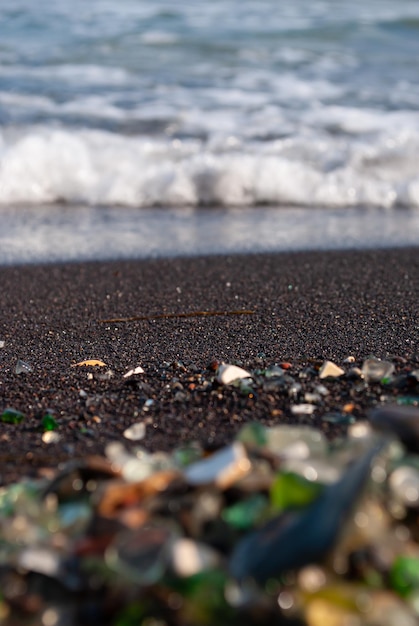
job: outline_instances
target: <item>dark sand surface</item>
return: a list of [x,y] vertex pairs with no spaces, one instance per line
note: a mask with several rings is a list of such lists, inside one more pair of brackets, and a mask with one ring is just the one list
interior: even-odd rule
[[[316,367],[326,358],[341,364],[344,358],[353,354],[359,366],[368,355],[392,359],[398,370],[418,368],[419,336],[419,248],[393,250],[298,253],[12,267],[0,267],[1,310],[0,321],[0,341],[6,342],[0,350],[0,411],[10,406],[24,413],[25,419],[19,424],[0,424],[0,482],[7,482],[76,456],[102,452],[107,442],[120,438],[127,425],[137,421],[147,421],[146,438],[140,443],[150,449],[171,449],[182,441],[198,440],[205,446],[217,446],[227,441],[246,421],[258,419],[270,424],[296,420],[289,411],[290,397],[275,391],[243,394],[234,389],[220,389],[213,379],[212,361],[240,362],[248,370],[286,361],[291,364],[290,374],[298,377],[303,368]],[[350,392],[352,382],[333,382],[330,395],[316,414],[297,421],[319,423],[322,412],[341,410],[343,402],[354,400],[354,417],[363,417],[367,409],[379,400],[379,393],[368,392],[355,398]],[[141,315],[148,316],[199,311],[230,311],[251,308],[253,315],[155,319],[118,323],[101,323],[102,319]],[[52,409],[59,424],[60,443],[43,444],[39,418]],[[107,368],[70,367],[83,359],[102,359]],[[146,372],[138,378],[123,379],[124,372],[140,364]],[[17,375],[15,369],[18,358],[30,364],[34,371]]]

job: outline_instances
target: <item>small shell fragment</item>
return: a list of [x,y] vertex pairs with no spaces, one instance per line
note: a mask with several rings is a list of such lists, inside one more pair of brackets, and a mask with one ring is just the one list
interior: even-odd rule
[[252,378],[251,374],[242,368],[231,364],[222,363],[218,368],[216,377],[218,382],[226,385],[230,384],[235,381],[246,378]]
[[101,367],[106,367],[106,365],[103,361],[96,359],[88,359],[90,360],[85,360],[78,363],[72,365],[72,367],[86,366],[91,367],[96,367],[94,366]]

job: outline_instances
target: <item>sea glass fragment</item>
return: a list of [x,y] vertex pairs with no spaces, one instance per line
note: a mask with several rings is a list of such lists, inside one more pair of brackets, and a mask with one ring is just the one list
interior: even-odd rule
[[237,503],[225,509],[222,513],[222,518],[229,524],[235,528],[242,530],[247,530],[253,527],[261,518],[263,514],[267,509],[268,505],[268,500],[266,496],[262,494],[257,494],[245,500]]
[[173,451],[173,456],[175,463],[181,467],[185,467],[196,461],[200,459],[202,455],[202,451],[199,444],[192,444],[184,446]]
[[320,493],[322,489],[320,485],[292,472],[279,473],[272,483],[270,491],[270,501],[272,505],[276,510],[281,511],[303,507],[312,502]]
[[5,346],[5,342],[4,340],[0,340],[0,349],[4,347]]
[[369,423],[365,421],[358,421],[349,427],[347,433],[349,438],[357,439],[361,439],[370,438],[373,432],[371,427]]
[[171,567],[178,576],[183,577],[193,576],[205,570],[216,567],[219,563],[220,559],[216,551],[208,546],[186,538],[180,538],[175,540],[172,546],[171,557]]
[[319,430],[306,426],[298,426],[280,425],[268,429],[266,434],[267,438],[267,444],[268,449],[275,453],[286,456],[304,452],[305,457],[310,455],[321,456],[325,456],[327,449],[327,442],[325,437]]
[[64,503],[60,505],[59,510],[60,527],[68,532],[75,533],[79,533],[83,531],[92,518],[93,513],[92,508],[88,502],[82,500],[80,501],[73,501]]
[[58,552],[49,548],[34,546],[27,546],[20,554],[18,560],[18,565],[25,570],[41,573],[52,578],[57,577],[60,572],[60,561]]
[[393,363],[387,361],[383,361],[376,358],[372,357],[365,360],[362,366],[361,373],[366,382],[370,383],[374,383],[381,382],[384,378],[387,382],[392,375],[395,369]]
[[266,429],[263,425],[258,422],[254,422],[245,425],[240,431],[237,436],[237,440],[241,442],[247,446],[264,446],[267,441],[267,436]]
[[52,414],[48,413],[46,413],[43,417],[41,422],[44,431],[52,431],[58,428],[58,424]]
[[105,557],[108,567],[125,578],[141,585],[149,585],[158,581],[166,570],[169,563],[171,550],[173,543],[176,538],[174,531],[169,528],[151,525],[138,529],[136,533],[128,532],[119,534],[113,544],[106,550]]
[[233,624],[235,620],[235,616],[232,609],[227,603],[225,593],[227,582],[227,577],[225,572],[220,569],[211,569],[200,572],[193,576],[178,579],[176,588],[181,595],[183,600],[181,609],[182,619],[181,623],[195,625],[208,626],[217,624],[221,625]]
[[250,373],[245,370],[244,369],[234,365],[223,363],[218,367],[216,378],[218,382],[227,385],[233,383],[234,381],[252,377]]
[[316,562],[324,557],[330,550],[342,529],[342,522],[357,500],[370,474],[371,462],[380,449],[378,446],[369,451],[348,469],[337,483],[324,488],[320,495],[307,507],[301,510],[285,512],[275,517],[259,529],[248,534],[236,545],[230,560],[230,571],[235,578],[242,580],[251,577],[263,584],[270,578],[280,576],[283,572]]
[[400,596],[405,597],[410,595],[415,590],[419,590],[419,557],[399,555],[395,560],[390,571],[390,579],[392,587]]
[[419,396],[404,396],[402,397],[398,397],[396,401],[398,405],[403,406],[410,406],[419,407]]
[[52,431],[47,431],[43,433],[42,437],[42,441],[47,444],[50,444],[57,443],[61,440],[61,436],[56,432]]
[[110,481],[103,492],[98,509],[102,516],[113,516],[117,514],[125,508],[142,503],[144,499],[159,493],[163,493],[173,481],[179,477],[178,471],[167,470],[165,471],[157,472],[137,482],[128,483],[119,481]]
[[332,378],[336,378],[344,375],[345,371],[341,368],[331,361],[325,361],[321,367],[319,371],[319,375],[320,379]]
[[268,378],[272,378],[281,377],[283,376],[285,372],[283,368],[282,368],[277,365],[272,365],[265,370],[265,377]]
[[293,415],[311,415],[315,412],[316,408],[316,406],[312,404],[307,403],[303,403],[301,404],[295,405],[291,405],[290,409]]
[[254,393],[253,384],[253,380],[248,378],[247,379],[243,379],[232,383],[232,385],[236,387],[242,395],[247,396],[251,396],[252,398]]
[[328,626],[361,625],[359,615],[354,598],[354,593],[350,596],[342,598],[333,593],[334,590],[330,590],[326,597],[322,597],[321,595],[310,598],[305,609],[305,623],[309,626]]
[[0,416],[0,420],[5,423],[17,424],[21,422],[24,418],[24,414],[21,412],[12,408],[6,408]]
[[416,509],[419,505],[419,471],[414,467],[403,465],[393,471],[389,479],[389,486],[395,498],[406,506],[415,507]]
[[133,424],[126,429],[125,429],[123,433],[124,437],[130,440],[137,441],[143,439],[145,436],[146,430],[146,426],[144,422],[138,422]]
[[19,359],[17,362],[15,369],[15,373],[18,374],[24,374],[32,372],[32,367],[27,363]]
[[369,415],[369,420],[375,430],[392,433],[397,436],[409,451],[415,452],[419,451],[419,408],[414,406],[386,405],[374,409]]
[[282,466],[284,471],[292,472],[301,476],[310,481],[326,484],[333,484],[338,480],[341,474],[341,466],[326,459],[317,457],[311,457],[307,459],[295,457],[287,457],[283,462]]
[[210,457],[192,464],[185,469],[185,477],[190,484],[199,485],[214,483],[221,489],[226,489],[248,473],[251,467],[251,464],[244,447],[242,443],[237,441],[232,444],[215,453]]
[[138,367],[131,369],[123,375],[123,378],[128,378],[134,375],[138,375],[139,374],[144,373],[144,369],[140,366],[136,366]]
[[341,425],[345,425],[354,424],[355,420],[354,416],[349,414],[335,413],[328,413],[322,417],[322,420],[329,423]]
[[312,392],[306,392],[304,395],[304,399],[306,403],[316,404],[320,402],[321,402],[322,398],[321,398],[320,394]]

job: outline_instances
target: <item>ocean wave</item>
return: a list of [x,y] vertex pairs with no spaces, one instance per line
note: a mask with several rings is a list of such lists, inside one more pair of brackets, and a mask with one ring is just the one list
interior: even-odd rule
[[7,132],[0,136],[0,204],[56,203],[135,206],[140,207],[165,206],[224,206],[293,205],[334,207],[377,206],[389,208],[400,206],[419,207],[419,130],[381,131],[372,141],[371,136],[347,138],[326,133],[280,140],[259,142],[231,136],[214,136],[211,141],[170,139],[146,137],[128,137],[104,131],[32,127],[23,131]]

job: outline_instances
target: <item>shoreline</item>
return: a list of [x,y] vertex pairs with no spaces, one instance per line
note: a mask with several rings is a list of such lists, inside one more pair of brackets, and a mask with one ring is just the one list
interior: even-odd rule
[[1,230],[0,235],[0,265],[22,265],[30,263],[84,262],[160,258],[177,258],[185,254],[190,256],[294,252],[315,250],[386,249],[415,246],[419,240],[419,212],[413,208],[399,208],[392,210],[375,207],[348,207],[344,208],[267,206],[221,207],[180,207],[142,208],[106,206],[60,205],[37,205],[30,207],[0,207]]
[[[5,342],[0,351],[0,410],[11,407],[25,414],[21,424],[0,424],[1,482],[10,482],[26,474],[35,475],[41,467],[88,454],[102,454],[108,441],[123,439],[123,430],[135,421],[146,421],[146,435],[140,444],[149,450],[170,449],[193,439],[214,448],[224,444],[248,421],[261,420],[268,425],[284,422],[311,423],[319,427],[324,410],[339,410],[337,397],[313,416],[296,418],[289,411],[290,400],[276,393],[259,393],[250,398],[232,391],[219,396],[213,386],[203,390],[199,383],[214,380],[211,363],[224,361],[255,370],[282,362],[291,363],[290,373],[299,381],[300,370],[329,359],[341,365],[344,358],[352,354],[358,366],[370,355],[380,358],[394,358],[398,368],[414,367],[419,341],[417,292],[419,283],[419,248],[385,250],[284,253],[6,267],[0,267],[0,280],[4,305],[0,326],[0,340]],[[59,443],[49,444],[42,442],[39,421],[47,411],[52,411],[58,423]],[[162,315],[212,311],[237,311],[241,309],[255,311],[248,315],[157,318]],[[104,318],[150,316],[148,320],[117,323],[100,323]],[[106,368],[71,367],[84,359],[101,359]],[[122,375],[140,364],[146,373],[127,382]],[[18,359],[30,365],[32,372],[16,374],[15,369]],[[355,418],[364,415],[370,401],[366,398],[358,403]],[[327,426],[330,436],[342,431],[342,427]]]

